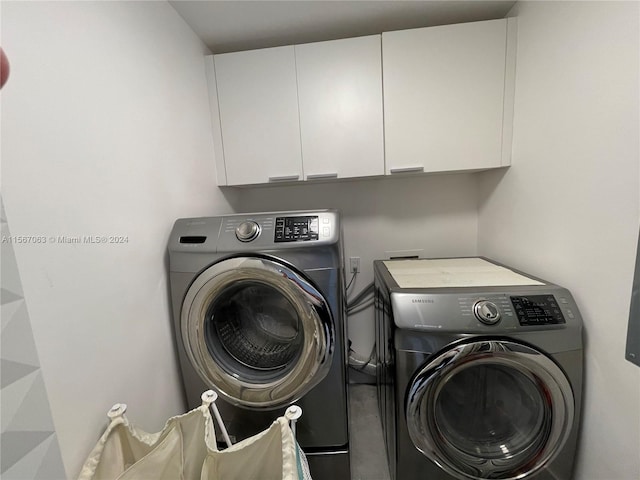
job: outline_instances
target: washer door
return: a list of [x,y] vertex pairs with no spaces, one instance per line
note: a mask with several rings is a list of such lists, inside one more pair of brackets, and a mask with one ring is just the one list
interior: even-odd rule
[[334,349],[335,332],[329,307],[320,292],[293,267],[268,257],[233,257],[222,261],[204,270],[191,285],[184,299],[181,314],[181,329],[184,346],[191,363],[207,385],[214,388],[230,403],[247,408],[260,409],[280,408],[297,400],[325,377],[330,366]]
[[406,419],[410,438],[417,449],[451,475],[459,479],[521,479],[537,471],[554,458],[566,440],[573,422],[574,410],[573,392],[564,373],[549,357],[529,346],[506,340],[475,340],[454,345],[438,355],[417,372],[407,392],[406,403]]

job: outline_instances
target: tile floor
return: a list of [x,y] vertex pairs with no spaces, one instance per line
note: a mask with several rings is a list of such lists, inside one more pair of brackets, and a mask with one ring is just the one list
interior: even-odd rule
[[351,480],[389,480],[389,473],[377,401],[376,385],[360,384],[349,384],[351,467]]

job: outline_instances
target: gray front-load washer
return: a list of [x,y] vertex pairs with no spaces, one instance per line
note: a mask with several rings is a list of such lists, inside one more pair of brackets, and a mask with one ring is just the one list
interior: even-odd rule
[[179,361],[189,407],[199,406],[203,390],[214,389],[219,395],[218,406],[230,435],[239,440],[263,431],[294,402],[302,408],[303,414],[296,426],[297,439],[307,455],[313,479],[349,478],[349,467],[344,306],[344,280],[340,217],[335,210],[241,214],[176,220],[169,242],[169,269],[174,322]]
[[494,479],[571,480],[576,450],[581,409],[583,368],[582,322],[575,302],[567,289],[521,273],[485,259],[469,258],[375,261],[375,274],[378,369],[377,373],[378,397],[392,479],[469,480]]

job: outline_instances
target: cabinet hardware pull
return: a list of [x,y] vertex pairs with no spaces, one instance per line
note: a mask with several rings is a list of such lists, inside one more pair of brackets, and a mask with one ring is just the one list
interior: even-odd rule
[[338,177],[338,173],[333,172],[335,173],[331,173],[311,174],[307,175],[307,180],[322,179],[336,178]]
[[269,178],[269,182],[293,181],[299,180],[299,175],[286,175],[284,176],[270,176]]
[[424,172],[424,167],[422,166],[417,166],[415,167],[394,168],[390,169],[390,174],[409,173],[420,173]]

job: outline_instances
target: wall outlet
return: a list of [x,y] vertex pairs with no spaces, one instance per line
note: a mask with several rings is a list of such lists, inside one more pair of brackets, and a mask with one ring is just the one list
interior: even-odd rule
[[350,272],[352,273],[356,273],[360,272],[360,257],[351,257],[349,258],[350,266]]

